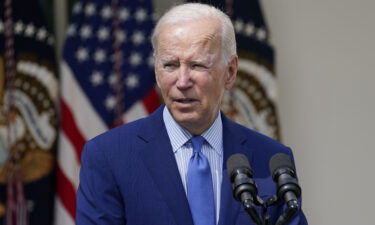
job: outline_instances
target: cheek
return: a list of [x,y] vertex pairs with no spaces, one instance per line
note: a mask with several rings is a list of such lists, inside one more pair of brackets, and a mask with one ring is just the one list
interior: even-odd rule
[[169,91],[172,87],[174,82],[174,80],[173,76],[162,74],[160,74],[156,76],[158,84],[158,85],[160,89],[163,94],[164,95],[169,92]]
[[224,92],[224,86],[223,82],[219,82],[218,80],[213,81],[208,82],[207,86],[206,86],[201,89],[207,97],[209,104],[215,105],[220,104],[221,99]]

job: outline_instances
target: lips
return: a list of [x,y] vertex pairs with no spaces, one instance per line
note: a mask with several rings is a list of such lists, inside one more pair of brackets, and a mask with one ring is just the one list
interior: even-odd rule
[[181,99],[176,99],[174,100],[180,103],[190,103],[196,101],[195,99],[188,98],[185,98]]
[[198,103],[198,100],[193,98],[175,98],[173,101],[178,105],[181,107],[192,107],[197,101]]

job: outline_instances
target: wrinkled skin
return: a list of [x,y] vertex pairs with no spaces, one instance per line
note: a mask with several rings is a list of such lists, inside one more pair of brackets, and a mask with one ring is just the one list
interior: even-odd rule
[[160,89],[166,105],[177,123],[194,135],[199,135],[211,126],[217,116],[225,89],[230,89],[234,84],[236,77],[238,60],[237,56],[233,56],[228,64],[222,59],[221,40],[221,28],[218,21],[214,19],[205,19],[203,20],[198,20],[166,25],[161,27],[155,51],[155,70],[157,83]]

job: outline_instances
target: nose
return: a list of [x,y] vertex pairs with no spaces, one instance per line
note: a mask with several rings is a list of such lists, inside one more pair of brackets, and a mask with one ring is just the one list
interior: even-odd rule
[[180,67],[178,79],[176,83],[177,88],[183,90],[183,89],[187,89],[191,87],[192,87],[193,83],[190,70],[188,68],[181,66],[183,67]]

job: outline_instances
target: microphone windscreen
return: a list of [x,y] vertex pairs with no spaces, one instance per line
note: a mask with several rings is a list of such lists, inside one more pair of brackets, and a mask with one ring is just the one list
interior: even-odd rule
[[237,154],[232,155],[228,158],[227,163],[227,167],[228,177],[231,177],[232,172],[237,169],[240,168],[248,168],[251,172],[252,173],[250,165],[248,160],[246,156],[242,154],[237,153]]
[[272,174],[278,169],[283,167],[284,168],[286,167],[291,169],[294,170],[294,167],[292,163],[291,158],[286,154],[282,153],[278,153],[274,155],[273,155],[269,163],[269,166],[271,174]]

